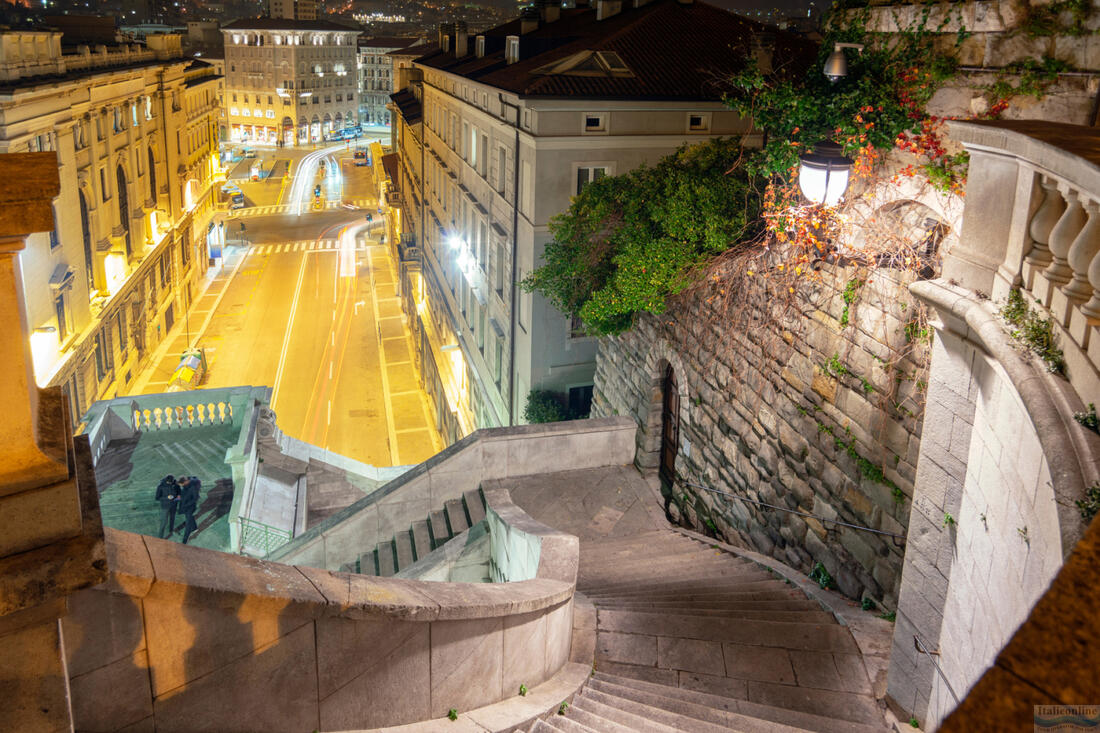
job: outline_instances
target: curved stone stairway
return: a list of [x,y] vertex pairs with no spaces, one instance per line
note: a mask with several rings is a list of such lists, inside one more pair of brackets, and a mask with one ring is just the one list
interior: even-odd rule
[[804,593],[764,567],[670,530],[658,530],[624,538],[582,543],[578,587],[596,606],[598,617],[595,672],[564,714],[537,721],[529,730],[566,732],[687,731],[694,733],[808,731],[839,733],[873,733],[888,730],[851,631]]

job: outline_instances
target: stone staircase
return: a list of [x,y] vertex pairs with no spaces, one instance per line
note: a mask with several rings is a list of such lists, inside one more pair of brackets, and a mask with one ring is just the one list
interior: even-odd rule
[[[223,551],[228,549],[228,523],[223,518],[229,511],[233,493],[231,471],[224,461],[227,449],[237,441],[239,428],[228,424],[189,428],[182,430],[147,431],[126,439],[113,440],[97,463],[95,472],[100,494],[100,506],[105,526],[156,537],[159,527],[159,504],[155,500],[156,487],[163,476],[185,474],[198,476],[203,482],[196,519],[200,528],[193,537],[193,544]],[[177,525],[182,524],[182,517],[177,517]]]
[[534,723],[528,731],[561,731],[571,733],[644,731],[654,733],[689,731],[693,733],[811,731],[834,733],[876,733],[889,730],[851,632],[815,601],[766,568],[670,530],[659,530],[621,539],[582,543],[578,587],[598,609],[595,672],[564,713]]
[[353,562],[348,562],[340,567],[341,571],[387,577],[420,560],[455,536],[465,531],[486,517],[486,504],[481,490],[472,490],[464,493],[462,498],[447,501],[441,509],[432,512],[426,519],[416,521],[406,530],[400,531],[393,538],[378,543],[374,548],[364,552]]

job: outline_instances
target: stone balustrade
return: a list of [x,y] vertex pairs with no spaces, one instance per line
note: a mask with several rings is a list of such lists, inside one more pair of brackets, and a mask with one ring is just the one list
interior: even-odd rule
[[1100,131],[1048,122],[1015,121],[990,123],[951,122],[951,136],[964,144],[972,157],[967,209],[960,245],[945,264],[944,276],[1002,302],[1012,289],[1019,288],[1033,307],[1037,307],[1055,322],[1058,345],[1065,355],[1067,377],[1084,401],[1100,401],[1100,184]]
[[233,423],[233,409],[231,404],[225,401],[182,405],[144,407],[134,400],[132,404],[135,431],[173,429]]
[[506,584],[446,583],[371,577],[261,561],[107,529],[109,582],[73,595],[62,628],[75,727],[79,730],[117,730],[131,725],[150,730],[222,731],[231,730],[299,731],[373,728],[443,718],[451,708],[464,712],[514,697],[522,684],[532,687],[551,678],[568,663],[573,627],[573,600],[579,552],[578,538],[540,525],[512,503],[506,491],[496,490],[489,497],[498,519],[540,542],[534,578]]

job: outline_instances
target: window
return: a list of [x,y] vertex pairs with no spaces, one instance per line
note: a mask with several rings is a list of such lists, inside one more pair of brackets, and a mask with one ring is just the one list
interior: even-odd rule
[[269,118],[273,119],[275,116],[275,111],[270,109],[266,111],[266,117]]
[[605,166],[597,166],[593,167],[578,167],[576,194],[579,195],[585,186],[608,175],[608,168]]
[[64,342],[68,337],[70,325],[72,321],[69,309],[69,304],[66,297],[66,290],[62,290],[55,298],[55,309],[57,320],[57,331],[60,342]]
[[488,146],[488,137],[485,133],[480,136],[480,147],[482,154],[480,164],[478,168],[481,176],[485,178],[487,170]]
[[503,341],[499,339],[495,339],[495,347],[494,372],[496,385],[499,389],[501,386],[503,374]]
[[103,201],[109,200],[110,194],[105,173],[105,168],[101,168],[99,172],[100,176],[101,195]]
[[691,114],[689,117],[689,131],[707,131],[709,128],[710,114]]
[[128,348],[128,340],[126,334],[126,324],[125,309],[120,309],[117,314],[117,331],[120,356],[124,358]]
[[590,413],[593,394],[593,385],[569,388],[569,411],[571,415],[588,416]]
[[110,368],[110,357],[106,335],[106,331],[101,331],[95,335],[95,349],[94,351],[97,375],[98,381],[103,381],[107,375]]
[[506,164],[506,151],[503,146],[498,148],[497,183],[497,190],[501,193],[505,192]]
[[165,252],[160,259],[158,263],[160,284],[162,288],[167,288],[171,272],[170,252]]
[[496,262],[494,276],[494,288],[498,296],[503,299],[505,261],[505,249],[503,243],[499,241],[495,244],[496,256]]
[[52,250],[57,248],[60,244],[60,242],[56,226],[57,228],[56,211],[54,214],[54,229],[49,232],[49,236],[50,248]]
[[584,118],[584,132],[600,132],[605,131],[605,115],[590,114],[586,114]]

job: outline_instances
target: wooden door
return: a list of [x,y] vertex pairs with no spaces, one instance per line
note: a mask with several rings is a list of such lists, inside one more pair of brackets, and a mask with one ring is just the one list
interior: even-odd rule
[[678,450],[679,434],[679,396],[675,374],[670,364],[666,369],[663,382],[662,435],[660,454],[659,477],[664,485],[671,487],[675,476],[675,461]]

